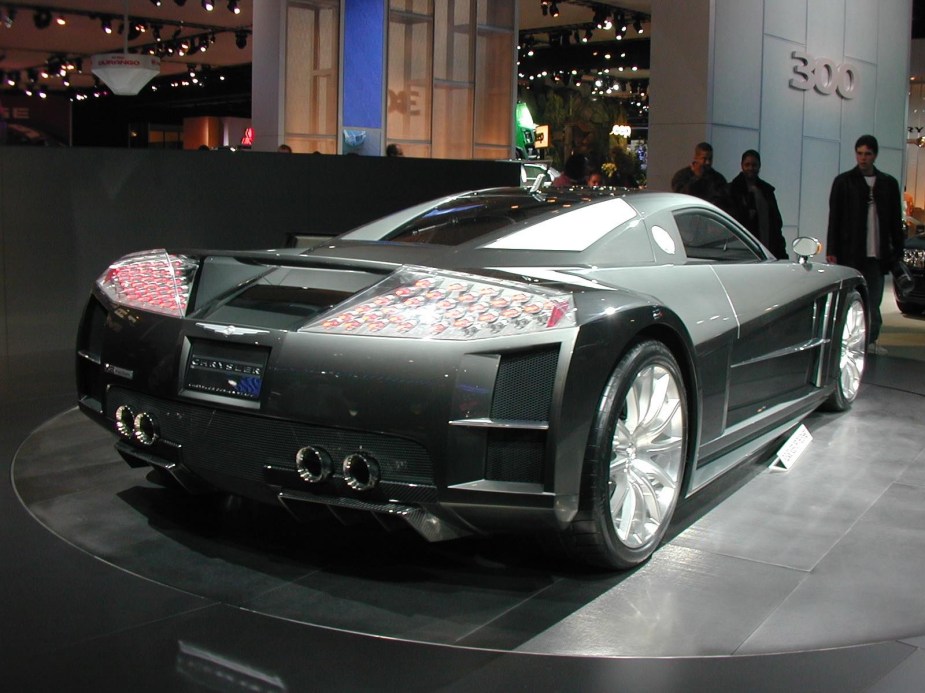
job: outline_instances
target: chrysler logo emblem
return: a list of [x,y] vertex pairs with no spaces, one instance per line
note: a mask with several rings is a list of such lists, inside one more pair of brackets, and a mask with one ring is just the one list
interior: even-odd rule
[[233,325],[222,325],[202,323],[196,323],[197,326],[224,336],[245,336],[259,334],[269,334],[268,330],[253,329],[249,328],[237,327]]

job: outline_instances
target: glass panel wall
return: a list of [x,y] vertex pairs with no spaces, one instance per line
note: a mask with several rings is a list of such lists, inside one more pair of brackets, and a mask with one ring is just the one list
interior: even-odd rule
[[475,24],[475,0],[448,0],[437,4],[435,18],[434,62],[435,66],[434,83],[433,154],[434,158],[471,158],[473,132]]
[[290,3],[287,10],[286,73],[285,141],[296,151],[336,154],[338,145],[337,131],[339,74],[339,3],[335,0],[316,0],[309,2]]
[[478,30],[476,72],[475,140],[473,158],[484,159],[501,159],[512,156],[512,142],[515,62],[512,45],[513,33],[511,29],[480,26]]
[[389,16],[386,128],[387,143],[400,143],[406,156],[431,157],[431,105],[433,101],[433,0],[391,0]]
[[504,159],[512,156],[514,94],[515,36],[514,2],[502,0],[390,0],[389,23],[386,128],[387,143],[400,143],[406,156],[471,159],[476,158]]

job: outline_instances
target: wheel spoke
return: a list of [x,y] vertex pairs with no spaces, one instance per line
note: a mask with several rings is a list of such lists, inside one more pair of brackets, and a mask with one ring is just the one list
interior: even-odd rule
[[677,481],[664,469],[659,465],[648,459],[637,458],[634,467],[635,474],[633,478],[637,477],[645,483],[656,494],[658,493],[651,483],[656,482],[660,487],[673,491]]
[[661,434],[671,427],[675,421],[674,417],[681,405],[680,401],[676,399],[665,399],[661,405],[653,418],[647,420],[640,430],[636,432],[637,445],[644,445],[646,449],[650,449]]

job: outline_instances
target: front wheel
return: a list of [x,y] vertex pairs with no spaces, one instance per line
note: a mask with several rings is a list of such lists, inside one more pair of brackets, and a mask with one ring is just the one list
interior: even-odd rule
[[824,409],[831,411],[846,411],[857,397],[865,364],[867,343],[866,310],[859,293],[853,290],[848,296],[844,314],[841,335],[838,343],[839,357],[835,388],[830,396],[823,405]]
[[659,544],[668,526],[679,499],[688,446],[688,411],[684,382],[674,356],[662,343],[649,340],[635,344],[618,364],[603,392],[589,440],[584,463],[579,513],[563,534],[564,543],[571,554],[584,562],[610,569],[628,569],[647,559]]

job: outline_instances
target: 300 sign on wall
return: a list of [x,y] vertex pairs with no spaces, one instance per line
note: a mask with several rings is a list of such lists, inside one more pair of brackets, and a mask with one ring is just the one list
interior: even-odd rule
[[824,95],[835,93],[845,99],[853,98],[857,83],[857,69],[849,63],[836,64],[832,59],[823,57],[815,58],[802,51],[793,51],[791,57],[798,62],[792,69],[796,76],[789,81],[790,86],[796,89],[805,90],[813,89]]

